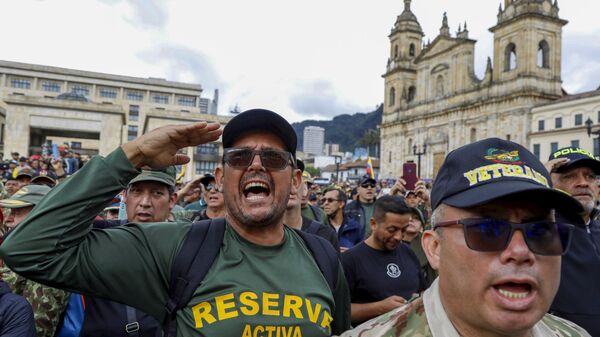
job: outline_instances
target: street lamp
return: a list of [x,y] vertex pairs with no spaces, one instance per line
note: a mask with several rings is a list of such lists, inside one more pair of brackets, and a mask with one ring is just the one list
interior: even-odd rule
[[418,152],[417,149],[417,144],[413,145],[413,154],[417,156],[418,160],[418,174],[419,180],[421,177],[420,173],[421,163],[421,156],[426,154],[427,145],[425,143],[422,147],[422,151]]
[[336,181],[338,184],[340,180],[339,177],[339,167],[342,161],[342,157],[338,155],[334,155],[336,167]]
[[600,130],[592,131],[593,122],[589,116],[585,123],[587,131],[588,136],[589,138],[592,134],[595,135],[600,135]]

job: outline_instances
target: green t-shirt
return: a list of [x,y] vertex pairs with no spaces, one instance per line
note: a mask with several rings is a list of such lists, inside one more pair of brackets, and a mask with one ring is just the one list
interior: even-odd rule
[[227,226],[221,251],[204,280],[202,286],[197,289],[190,304],[191,310],[184,313],[185,329],[191,335],[200,331],[202,336],[314,336],[329,336],[332,317],[333,298],[324,278],[302,239],[286,226],[284,242],[276,246],[265,247],[254,244],[241,237],[231,227]]
[[374,211],[374,203],[361,203],[361,205],[364,211],[365,216],[364,220],[365,228],[365,234],[364,239],[368,238],[370,236],[371,232],[370,219],[372,218]]
[[[161,223],[129,224],[108,229],[92,229],[92,220],[138,172],[129,162],[122,151],[118,149],[105,158],[97,156],[75,174],[53,189],[32,211],[26,220],[8,236],[0,247],[0,255],[14,271],[30,279],[55,287],[105,298],[136,307],[163,322],[170,281],[171,265],[190,229],[190,223]],[[197,288],[187,307],[177,312],[178,337],[199,336],[328,336],[332,316],[336,321],[336,332],[349,326],[349,303],[342,301],[347,291],[342,268],[338,276],[338,287],[333,295],[303,241],[295,232],[285,226],[285,239],[280,245],[268,247],[255,245],[243,239],[228,224],[221,250],[201,285]],[[337,305],[333,314],[334,295]]]

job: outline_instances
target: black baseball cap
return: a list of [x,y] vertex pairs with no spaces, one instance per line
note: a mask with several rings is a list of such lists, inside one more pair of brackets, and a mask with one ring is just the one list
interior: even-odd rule
[[445,159],[438,173],[431,192],[432,209],[436,209],[441,203],[460,208],[467,208],[481,205],[502,197],[525,194],[540,203],[565,212],[581,213],[583,209],[580,203],[565,192],[552,188],[552,184],[549,174],[542,163],[532,153],[522,146],[516,143],[496,138],[490,138],[469,144],[450,152]]
[[296,157],[297,137],[294,129],[282,116],[272,111],[264,109],[251,109],[238,114],[229,121],[224,128],[222,138],[224,148],[228,148],[232,147],[235,140],[242,135],[248,132],[261,130],[272,133],[282,140],[286,150],[292,154],[295,159]]
[[376,180],[369,175],[368,174],[364,174],[359,181],[359,185],[369,182],[376,183]]
[[200,184],[201,183],[205,186],[207,186],[212,181],[216,181],[215,177],[210,173],[206,173],[200,180]]
[[592,169],[596,175],[600,175],[600,162],[589,152],[583,149],[575,147],[566,147],[553,152],[548,159],[551,160],[562,158],[568,158],[570,161],[556,169],[556,172],[559,173],[563,172],[568,169],[576,167],[588,167]]
[[300,159],[297,158],[296,160],[296,164],[297,168],[301,170],[303,173],[305,169],[305,165],[304,162]]

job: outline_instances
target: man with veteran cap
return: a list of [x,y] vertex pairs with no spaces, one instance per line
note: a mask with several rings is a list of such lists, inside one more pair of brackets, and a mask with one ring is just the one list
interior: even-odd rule
[[597,208],[598,196],[599,191],[597,178],[600,174],[600,162],[589,152],[583,149],[574,147],[566,147],[552,153],[546,166],[550,172],[554,187],[570,194],[577,199],[583,208],[583,213],[574,213],[560,212],[556,214],[557,218],[575,225],[572,236],[571,247],[562,260],[561,282],[558,292],[550,309],[551,313],[574,322],[586,329],[593,336],[600,336],[600,222],[597,218],[599,213]]
[[[2,278],[10,287],[14,294],[23,296],[32,305],[37,335],[41,337],[53,337],[56,329],[60,322],[61,315],[66,307],[69,294],[66,291],[46,286],[25,278],[15,273],[7,267],[1,267],[0,272]],[[50,187],[43,185],[29,185],[21,188],[9,198],[0,200],[0,207],[10,209],[10,213],[6,219],[5,225],[10,232],[19,225],[50,190]]]
[[[341,333],[349,327],[349,302],[347,285],[334,249],[322,238],[295,231],[283,224],[283,216],[291,189],[297,188],[301,181],[301,172],[295,168],[296,135],[290,124],[276,113],[261,108],[240,113],[230,121],[222,132],[217,123],[200,122],[187,125],[171,125],[156,129],[120,147],[106,157],[96,156],[66,182],[60,184],[33,212],[25,225],[18,228],[0,247],[0,256],[19,273],[66,288],[94,294],[138,308],[164,322],[175,320],[177,337],[198,336],[241,336],[278,335],[318,337]],[[206,275],[190,294],[190,300],[179,310],[173,307],[169,295],[172,265],[192,227],[190,223],[133,223],[106,230],[91,230],[91,221],[110,201],[113,196],[140,173],[139,168],[146,166],[157,168],[185,164],[191,159],[178,153],[179,149],[216,141],[221,134],[224,149],[223,166],[215,171],[216,183],[224,193],[226,212],[223,237],[218,253]],[[337,278],[330,278],[319,270],[318,260],[308,245],[316,239],[335,261]]]
[[546,313],[559,286],[561,258],[568,248],[573,225],[554,221],[553,209],[563,212],[580,212],[582,206],[567,194],[552,188],[550,177],[543,165],[537,158],[521,145],[496,138],[491,138],[464,146],[449,153],[439,171],[431,193],[433,211],[432,229],[424,232],[422,240],[424,250],[431,265],[440,274],[423,296],[403,306],[367,322],[342,336],[402,336],[471,337],[488,336],[534,337],[551,336],[556,337],[591,336],[576,324]]

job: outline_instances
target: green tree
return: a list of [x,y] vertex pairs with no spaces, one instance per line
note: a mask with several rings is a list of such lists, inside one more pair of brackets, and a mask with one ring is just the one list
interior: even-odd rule
[[309,173],[312,177],[319,177],[321,172],[319,168],[316,168],[311,166],[307,166],[306,168],[305,166],[305,171]]

